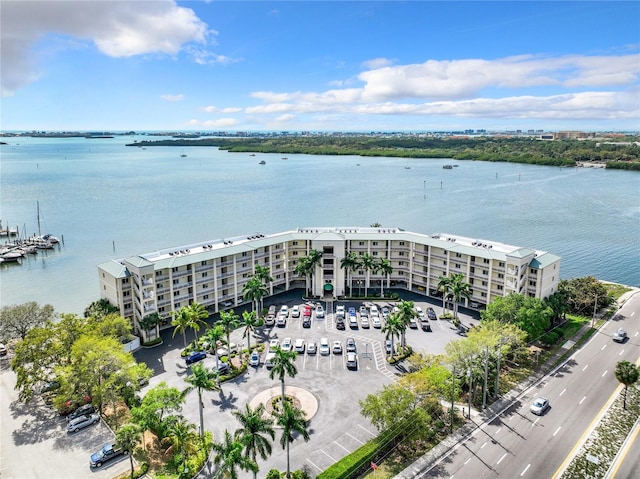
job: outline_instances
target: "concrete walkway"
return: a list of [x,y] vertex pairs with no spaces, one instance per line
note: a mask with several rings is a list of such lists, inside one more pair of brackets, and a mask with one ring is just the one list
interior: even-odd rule
[[[300,408],[305,414],[307,421],[311,419],[316,413],[318,409],[318,402],[314,395],[302,388],[290,386],[285,386],[285,395],[296,399],[300,403]],[[263,404],[266,406],[274,398],[281,396],[281,387],[278,386],[262,391],[252,398],[249,403],[252,408],[256,408],[259,404]]]

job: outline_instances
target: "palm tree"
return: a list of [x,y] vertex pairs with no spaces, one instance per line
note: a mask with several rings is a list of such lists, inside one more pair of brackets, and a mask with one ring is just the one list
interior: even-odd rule
[[184,380],[191,385],[184,390],[185,395],[195,389],[198,393],[200,420],[200,434],[201,438],[204,438],[204,423],[203,416],[204,404],[202,400],[202,391],[209,391],[220,390],[217,380],[218,376],[217,372],[212,372],[200,363],[196,363],[191,369],[192,374]]
[[297,374],[297,368],[295,362],[297,355],[296,351],[285,351],[278,347],[275,350],[275,356],[272,361],[273,365],[269,375],[272,380],[276,375],[281,382],[282,394],[282,403],[285,403],[285,375],[289,375],[293,379]]
[[130,459],[131,475],[131,479],[133,479],[134,472],[133,455],[134,449],[141,440],[144,431],[136,424],[129,423],[123,426],[116,431],[116,445],[124,451],[128,453]]
[[385,340],[391,340],[391,356],[393,356],[394,348],[394,337],[398,336],[402,328],[402,324],[399,316],[396,312],[388,316],[386,320],[384,325],[381,330],[385,335]]
[[381,273],[385,276],[381,281],[381,298],[384,298],[384,294],[383,287],[384,279],[388,279],[389,275],[393,272],[393,268],[389,259],[385,258],[381,258],[376,265],[376,271]]
[[318,250],[311,250],[307,256],[300,259],[294,270],[294,273],[299,276],[305,277],[307,295],[310,289],[313,291],[313,275],[317,266],[320,262],[322,257],[322,252]]
[[311,273],[309,267],[309,261],[307,257],[301,257],[298,261],[294,269],[294,274],[300,277],[305,277],[305,295],[309,295],[309,278]]
[[213,444],[212,448],[215,454],[214,459],[214,463],[219,466],[214,478],[238,479],[238,469],[257,473],[258,468],[256,463],[247,456],[243,454],[243,443],[239,440],[231,435],[227,429],[224,433],[224,438],[222,442]]
[[146,336],[150,336],[149,332],[152,328],[154,331],[154,340],[157,336],[157,325],[161,322],[161,317],[158,312],[155,312],[145,316],[139,321],[139,325],[141,329],[147,333]]
[[342,260],[341,258],[340,267],[344,269],[347,277],[348,284],[350,295],[352,295],[353,280],[352,273],[354,271],[360,267],[360,258],[358,254],[354,252],[348,252]]
[[201,303],[194,302],[189,305],[184,307],[188,316],[190,320],[189,326],[194,332],[195,339],[197,339],[197,331],[199,331],[201,326],[206,326],[207,324],[205,320],[209,318],[209,314],[206,309]]
[[269,294],[269,292],[266,286],[258,277],[254,275],[246,282],[243,288],[243,299],[246,301],[251,301],[254,308],[254,312],[258,312],[263,297]]
[[295,439],[292,433],[297,433],[301,435],[305,441],[309,441],[310,436],[307,430],[308,423],[302,410],[291,405],[287,402],[283,401],[281,410],[275,413],[277,425],[282,427],[282,435],[280,439],[280,444],[286,449],[287,459],[287,466],[286,477],[290,479],[290,461],[289,446]]
[[[273,278],[270,274],[269,268],[265,266],[255,265],[254,277],[256,277],[265,284],[265,286],[269,283],[273,282]],[[263,303],[261,298],[260,302],[261,302],[260,306],[262,311]],[[269,294],[269,289],[267,289],[267,294]]]
[[640,369],[630,362],[625,360],[620,361],[616,364],[615,375],[619,382],[625,385],[624,392],[623,407],[626,411],[626,406],[627,390],[629,386],[634,384],[638,381],[640,374]]
[[221,339],[225,337],[225,332],[222,326],[218,324],[208,329],[205,334],[206,338],[210,345],[210,350],[215,354],[216,360],[216,369],[219,365],[219,358],[217,352],[218,347],[218,343]]
[[183,336],[184,346],[185,349],[187,347],[186,338],[186,329],[190,327],[191,320],[189,316],[186,312],[184,308],[182,308],[176,311],[175,310],[170,312],[171,317],[173,318],[171,322],[172,326],[174,326],[174,329],[172,337],[174,337],[176,333],[180,332]]
[[[275,437],[275,433],[272,419],[264,417],[265,408],[264,404],[260,404],[254,409],[246,402],[244,411],[234,411],[233,413],[240,423],[242,427],[236,431],[236,435],[244,447],[245,456],[251,456],[253,462],[257,464],[257,454],[265,461],[272,451],[271,444],[266,435],[270,436],[272,442]],[[257,477],[257,468],[254,472],[254,479]]]
[[262,320],[258,318],[255,311],[243,311],[242,316],[242,321],[245,329],[244,330],[243,337],[247,338],[248,349],[249,353],[251,352],[250,339],[251,335],[262,325]]
[[464,298],[468,300],[471,296],[471,292],[470,285],[464,281],[465,278],[463,274],[453,274],[451,277],[450,288],[451,296],[454,302],[453,306],[454,308],[454,320],[457,321],[458,317],[458,310],[459,304],[462,300]]
[[174,456],[180,456],[184,457],[188,452],[194,450],[194,444],[198,437],[194,431],[195,425],[189,422],[182,416],[174,416],[167,429],[165,437],[160,441],[164,444],[169,446],[165,452],[167,454],[173,453]]
[[436,286],[437,291],[442,292],[443,296],[443,312],[446,312],[446,302],[450,294],[451,278],[444,276],[440,276],[438,279],[437,288]]
[[219,322],[223,329],[226,335],[227,343],[228,348],[230,348],[230,335],[231,331],[240,325],[239,320],[239,316],[235,314],[233,310],[227,311],[221,311],[220,314]]
[[374,268],[375,262],[375,258],[369,254],[367,253],[360,256],[360,266],[364,271],[366,276],[365,281],[365,297],[367,297],[367,290],[370,283],[370,273]]
[[407,327],[411,324],[411,319],[417,317],[413,301],[407,301],[401,300],[401,301],[398,307],[399,309],[398,316],[401,327],[401,334],[402,348],[405,349],[406,337],[406,331]]

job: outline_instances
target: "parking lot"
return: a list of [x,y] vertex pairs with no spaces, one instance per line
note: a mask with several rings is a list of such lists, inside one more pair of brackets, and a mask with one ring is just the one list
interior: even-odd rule
[[[377,327],[362,328],[358,315],[358,329],[351,329],[348,324],[344,330],[337,330],[335,322],[335,310],[338,305],[359,309],[363,302],[321,302],[324,318],[318,318],[314,309],[309,327],[303,327],[303,310],[305,301],[289,295],[272,299],[265,307],[273,304],[278,312],[283,304],[287,305],[288,312],[285,326],[279,327],[275,325],[262,327],[251,339],[251,344],[265,343],[258,367],[250,367],[244,375],[222,384],[222,392],[206,392],[203,396],[205,407],[205,428],[214,433],[214,438],[222,438],[225,428],[232,432],[240,426],[230,412],[241,408],[259,393],[280,384],[277,378],[271,380],[265,362],[270,340],[277,339],[281,345],[286,338],[290,338],[293,346],[298,339],[303,339],[306,346],[311,340],[319,345],[322,338],[326,338],[331,350],[334,341],[341,341],[343,354],[299,353],[296,362],[298,373],[295,378],[285,377],[286,385],[299,387],[313,394],[318,402],[318,408],[310,423],[311,440],[307,443],[299,439],[291,445],[291,468],[296,469],[306,465],[316,475],[375,436],[377,432],[368,420],[360,415],[359,400],[395,381],[401,373],[399,369],[387,364],[384,351],[385,335]],[[175,338],[167,337],[161,354],[153,350],[142,351],[137,354],[156,372],[148,387],[152,387],[162,381],[181,389],[185,387],[184,377],[191,371],[180,354],[183,339],[177,334]],[[448,321],[431,320],[431,333],[419,329],[407,329],[406,338],[415,351],[434,354],[443,353],[447,342],[461,338]],[[278,441],[280,431],[276,431],[276,441],[273,446],[273,453],[267,461],[259,462],[261,473],[273,468],[284,470],[286,466],[286,456]],[[199,424],[197,395],[193,392],[188,397],[183,413],[195,424]],[[356,370],[347,369],[346,338],[354,338],[357,350],[358,366]],[[243,349],[248,346],[240,328],[231,334],[231,341]],[[417,301],[415,306],[431,307],[440,315],[442,311],[441,305]],[[207,367],[215,368],[215,356],[209,355],[201,362]],[[297,304],[301,312],[298,318],[291,317],[291,310]],[[462,322],[468,324],[477,322],[469,316],[462,315]],[[380,309],[385,306],[392,307],[393,303],[375,302]],[[187,332],[189,341],[194,337]],[[248,474],[240,477],[253,477]]]

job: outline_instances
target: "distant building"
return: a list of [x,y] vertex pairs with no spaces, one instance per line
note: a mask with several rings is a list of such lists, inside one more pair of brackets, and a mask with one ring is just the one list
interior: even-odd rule
[[[215,312],[245,303],[242,296],[243,287],[255,271],[255,265],[268,267],[274,282],[267,284],[270,295],[294,289],[305,288],[306,278],[296,275],[294,271],[298,262],[312,250],[319,250],[323,255],[311,278],[312,295],[329,301],[347,295],[351,287],[354,294],[380,294],[381,284],[385,292],[391,289],[410,291],[430,297],[438,297],[437,286],[440,277],[456,273],[462,274],[472,290],[471,298],[462,305],[479,310],[495,299],[513,292],[537,298],[544,298],[556,292],[560,278],[560,257],[547,252],[490,241],[445,234],[426,235],[395,228],[355,227],[324,227],[320,228],[304,228],[268,235],[256,233],[239,237],[202,242],[106,262],[98,265],[100,296],[118,307],[122,316],[129,319],[140,333],[139,320],[156,311],[168,322],[169,313],[195,301]],[[393,271],[388,275],[361,270],[346,273],[340,264],[349,252],[389,260]]]

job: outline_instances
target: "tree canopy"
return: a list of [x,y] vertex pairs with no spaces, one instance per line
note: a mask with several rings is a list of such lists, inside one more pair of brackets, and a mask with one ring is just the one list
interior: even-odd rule
[[493,300],[481,314],[481,321],[486,322],[495,321],[514,324],[527,333],[529,341],[539,338],[549,327],[554,314],[553,310],[543,301],[537,298],[529,297],[514,293],[512,293],[504,297],[500,297]]
[[12,339],[24,339],[28,332],[35,327],[42,326],[49,321],[53,321],[55,314],[53,306],[48,304],[41,306],[35,302],[29,302],[22,304],[2,307],[0,310],[0,341],[6,342]]

